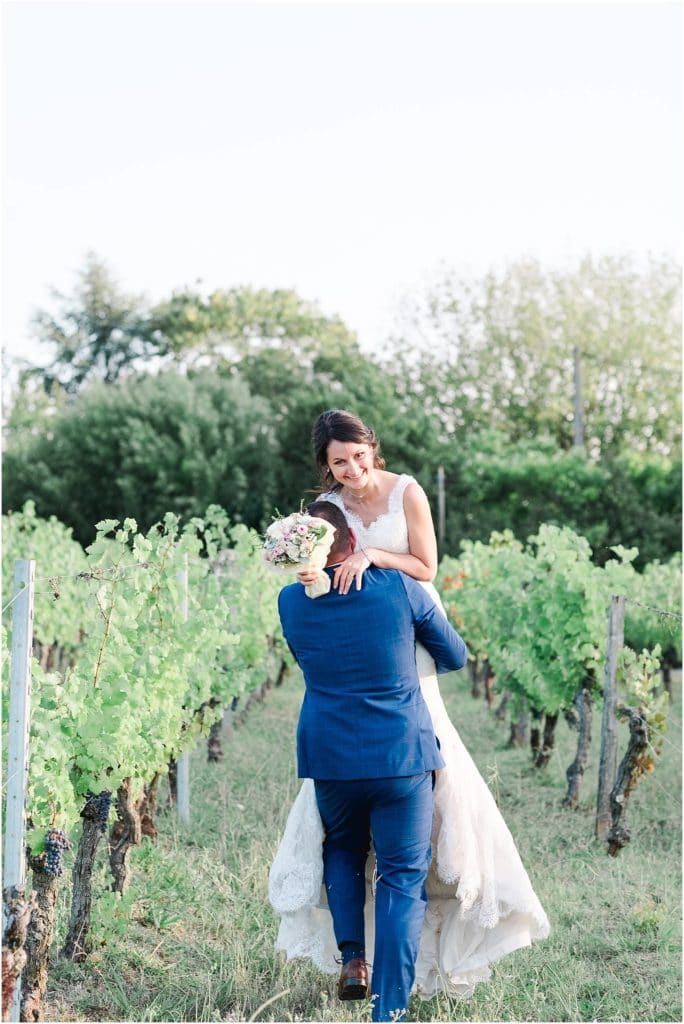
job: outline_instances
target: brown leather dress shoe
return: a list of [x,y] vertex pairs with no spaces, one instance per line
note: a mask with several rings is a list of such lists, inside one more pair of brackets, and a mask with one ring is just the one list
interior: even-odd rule
[[367,997],[369,987],[368,976],[368,965],[364,959],[351,959],[342,969],[338,983],[338,996],[340,1000],[359,1000]]

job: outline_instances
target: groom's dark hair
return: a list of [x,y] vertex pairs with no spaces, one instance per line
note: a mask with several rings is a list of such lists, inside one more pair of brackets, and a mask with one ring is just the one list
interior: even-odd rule
[[335,535],[330,554],[345,553],[349,550],[351,542],[348,524],[342,511],[336,504],[326,501],[315,501],[308,506],[306,510],[309,515],[326,520],[335,528]]

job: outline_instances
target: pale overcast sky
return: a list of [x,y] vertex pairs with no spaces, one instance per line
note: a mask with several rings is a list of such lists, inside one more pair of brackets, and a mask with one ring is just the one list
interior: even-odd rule
[[34,308],[49,301],[50,286],[69,291],[90,248],[106,260],[123,287],[159,299],[201,278],[203,290],[240,285],[290,287],[344,319],[368,349],[383,341],[400,295],[421,289],[441,263],[474,274],[529,254],[553,266],[571,262],[584,252],[682,255],[681,5],[677,3],[260,4],[135,2],[3,3],[3,336],[7,352],[39,359],[44,353],[29,340],[28,321]]

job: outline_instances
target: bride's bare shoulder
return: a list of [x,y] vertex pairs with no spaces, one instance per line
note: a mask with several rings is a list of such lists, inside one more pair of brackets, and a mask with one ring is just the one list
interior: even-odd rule
[[383,494],[387,495],[395,486],[400,477],[400,474],[385,470],[376,469],[375,471],[380,480]]
[[424,513],[426,509],[429,510],[429,502],[426,494],[423,488],[415,479],[411,479],[404,491],[403,498],[404,508],[406,512]]

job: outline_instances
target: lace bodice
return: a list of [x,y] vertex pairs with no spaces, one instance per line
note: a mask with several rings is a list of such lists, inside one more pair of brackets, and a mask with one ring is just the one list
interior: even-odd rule
[[413,477],[403,474],[398,477],[389,496],[387,511],[381,514],[366,527],[359,516],[345,506],[339,492],[331,491],[321,494],[318,500],[329,501],[337,505],[344,513],[348,523],[356,533],[356,549],[371,547],[399,554],[405,554],[409,552],[408,528],[403,506],[403,497],[407,486],[415,481]]

